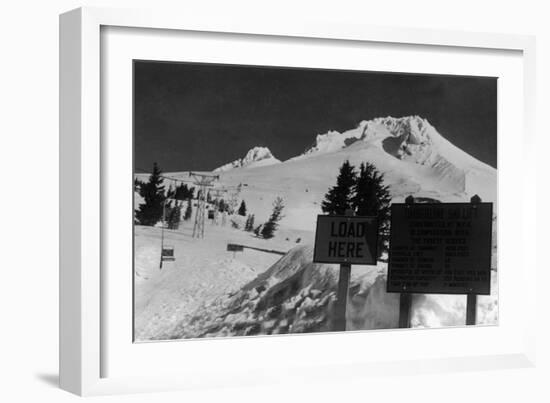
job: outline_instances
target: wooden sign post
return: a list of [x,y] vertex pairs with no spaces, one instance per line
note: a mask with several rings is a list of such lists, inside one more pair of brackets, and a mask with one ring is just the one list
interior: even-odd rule
[[346,263],[340,265],[338,288],[337,289],[337,297],[335,314],[334,331],[346,331],[346,317],[347,299],[349,287],[349,282],[351,271],[351,265]]
[[476,323],[477,300],[477,295],[475,294],[467,294],[466,313],[466,325],[475,325]]
[[[410,326],[411,315],[412,301],[412,293],[400,292],[399,316],[398,323],[399,328],[409,328]],[[407,205],[412,205],[414,202],[414,197],[410,195],[404,200]],[[406,287],[405,285],[403,291],[406,291]]]
[[352,210],[348,210],[344,216],[319,215],[317,221],[313,262],[318,263],[336,263],[340,265],[335,316],[333,331],[346,331],[346,311],[350,277],[352,264],[369,265],[376,265],[378,236],[378,223],[376,217],[357,217]]
[[[467,294],[466,309],[466,325],[476,325],[477,303],[477,294],[471,292]],[[481,199],[478,195],[474,195],[470,200],[470,201],[475,209],[480,202],[481,204]]]

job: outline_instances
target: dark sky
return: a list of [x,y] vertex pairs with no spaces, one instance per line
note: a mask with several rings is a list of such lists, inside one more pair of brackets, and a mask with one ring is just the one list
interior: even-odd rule
[[157,162],[163,171],[210,170],[241,157],[253,146],[267,146],[278,159],[284,160],[299,154],[312,145],[316,135],[332,130],[344,131],[355,127],[359,121],[390,115],[396,117],[416,115],[426,118],[448,140],[482,161],[496,167],[497,121],[497,80],[493,78],[322,70],[185,63],[134,61],[134,120],[135,164],[136,170],[150,171],[153,163]]

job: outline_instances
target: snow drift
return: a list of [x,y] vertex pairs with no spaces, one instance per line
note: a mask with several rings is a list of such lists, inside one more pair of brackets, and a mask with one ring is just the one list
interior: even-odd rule
[[[200,308],[186,319],[169,334],[161,335],[160,338],[186,338],[281,334],[331,331],[335,318],[335,303],[339,269],[337,265],[317,264],[312,263],[313,245],[296,246],[266,271],[244,286],[236,293],[228,295]],[[399,307],[399,294],[386,294],[386,264],[380,262],[377,266],[353,266],[348,297],[346,324],[347,330],[389,329],[398,327]],[[465,322],[466,296],[414,295],[413,300],[411,326],[418,327],[462,326]],[[478,311],[478,324],[495,324],[498,314],[498,305],[496,295],[479,298]]]

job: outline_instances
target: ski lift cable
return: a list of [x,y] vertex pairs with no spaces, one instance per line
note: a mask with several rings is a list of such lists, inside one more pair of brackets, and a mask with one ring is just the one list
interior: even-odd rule
[[[164,179],[165,179],[183,183],[189,183],[197,185],[197,182],[194,180],[189,180],[177,178],[161,174],[161,175],[158,176]],[[242,182],[241,184],[233,186],[227,186],[220,188],[215,188],[225,191],[234,190],[232,189],[237,189],[243,186],[248,186],[248,184],[243,184]],[[135,168],[135,170],[145,174],[150,174],[150,172],[144,169],[140,168]],[[210,177],[215,177],[219,178],[219,175],[215,175],[201,174],[202,175]],[[191,175],[195,172],[190,172]]]
[[[162,174],[158,176],[164,179],[170,180],[178,182],[187,183],[191,183],[195,184],[196,183],[192,180],[188,180],[176,178],[164,175],[163,176]],[[149,174],[151,173],[141,168],[136,168],[135,167],[136,171],[140,171],[143,173]]]

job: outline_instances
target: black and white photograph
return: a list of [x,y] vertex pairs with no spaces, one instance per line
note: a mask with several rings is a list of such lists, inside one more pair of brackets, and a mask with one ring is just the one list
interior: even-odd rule
[[387,72],[133,60],[133,162],[134,166],[133,185],[133,306],[134,342],[243,336],[255,336],[410,328],[432,328],[498,324],[497,200],[497,78]]

